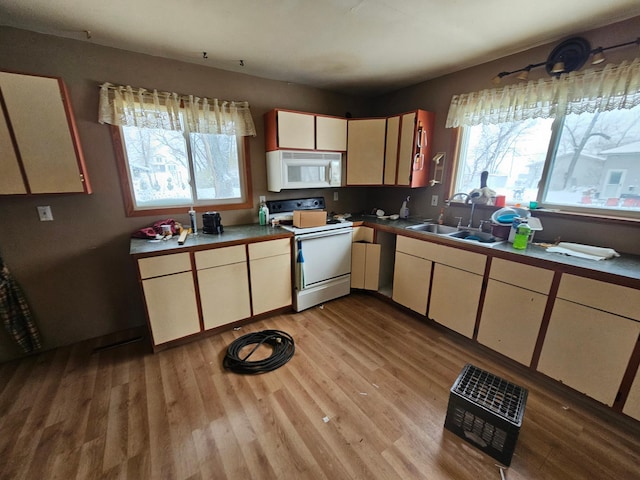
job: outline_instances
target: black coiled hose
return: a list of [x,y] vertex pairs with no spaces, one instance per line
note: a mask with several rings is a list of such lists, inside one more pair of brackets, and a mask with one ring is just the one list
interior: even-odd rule
[[[223,363],[224,368],[232,371],[236,373],[247,374],[258,374],[274,370],[280,367],[289,361],[293,356],[295,351],[295,347],[293,338],[285,332],[277,330],[265,330],[263,331],[250,333],[242,336],[237,339],[228,347]],[[263,343],[271,346],[273,350],[271,355],[267,358],[255,361],[248,361],[248,359]],[[238,357],[240,352],[245,346],[255,344],[255,347],[243,358]]]

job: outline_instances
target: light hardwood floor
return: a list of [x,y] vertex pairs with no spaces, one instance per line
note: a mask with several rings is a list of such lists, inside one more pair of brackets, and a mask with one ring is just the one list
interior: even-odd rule
[[[86,342],[0,365],[0,478],[5,479],[356,479],[501,479],[497,462],[443,428],[450,387],[467,362],[528,388],[528,403],[511,467],[505,471],[506,479],[604,479],[627,480],[640,478],[640,424],[613,414],[590,401],[429,322],[418,319],[373,296],[354,294],[301,313],[277,316],[153,355],[145,341],[93,353],[93,349],[118,337]],[[241,334],[269,328],[281,329],[294,336],[297,352],[290,362],[274,372],[256,376],[243,376],[223,371],[221,363],[226,347]]]

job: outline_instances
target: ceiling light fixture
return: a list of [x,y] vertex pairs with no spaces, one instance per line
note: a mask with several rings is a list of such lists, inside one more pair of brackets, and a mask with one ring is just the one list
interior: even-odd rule
[[603,52],[614,49],[634,45],[640,46],[640,37],[632,41],[622,43],[606,47],[599,47],[591,49],[589,42],[585,39],[581,37],[574,37],[562,42],[553,49],[546,61],[528,65],[517,70],[501,72],[494,77],[492,81],[493,85],[499,85],[504,77],[517,73],[517,80],[524,81],[528,80],[529,72],[533,69],[544,66],[550,76],[559,76],[564,73],[578,70],[583,67],[589,57],[592,56],[591,65],[597,65],[606,61],[606,58]]

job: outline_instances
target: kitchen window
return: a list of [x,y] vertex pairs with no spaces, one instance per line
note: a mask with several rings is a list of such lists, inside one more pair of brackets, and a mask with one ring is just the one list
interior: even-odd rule
[[192,97],[180,97],[175,94],[158,94],[155,90],[151,95],[142,89],[135,91],[129,87],[114,87],[105,83],[101,94],[100,121],[111,124],[126,210],[129,216],[179,213],[191,206],[218,210],[248,208],[252,206],[251,198],[247,136],[256,134],[248,107],[222,104]]
[[488,184],[499,195],[504,195],[508,204],[528,205],[529,201],[536,201],[545,207],[579,211],[596,210],[634,215],[640,212],[640,106],[631,109],[568,115],[558,119],[539,118],[493,125],[480,125],[463,128],[460,155],[454,188],[455,192],[467,192],[479,187],[481,171],[489,171]]
[[448,127],[461,126],[459,158],[453,186],[454,192],[468,192],[480,186],[481,171],[489,171],[488,186],[506,198],[508,204],[526,204],[536,200],[540,206],[568,211],[594,213],[606,216],[640,217],[640,59],[631,63],[607,67],[604,72],[571,73],[565,78],[521,84],[454,97],[447,121]]

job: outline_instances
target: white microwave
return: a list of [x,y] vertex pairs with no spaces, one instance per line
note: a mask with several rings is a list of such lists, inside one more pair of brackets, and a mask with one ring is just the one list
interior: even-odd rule
[[317,188],[340,187],[342,175],[342,153],[338,152],[276,150],[267,152],[267,171],[268,191],[278,192],[284,189],[300,189]]

